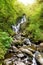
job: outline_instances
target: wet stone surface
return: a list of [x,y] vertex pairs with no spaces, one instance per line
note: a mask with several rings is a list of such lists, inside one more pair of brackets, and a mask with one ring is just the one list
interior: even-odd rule
[[[38,50],[41,50],[39,48],[42,44],[40,44],[40,46],[39,45],[38,46],[34,44],[31,43],[29,39],[23,38],[23,40],[21,40],[21,38],[19,38],[17,39],[17,38],[14,39],[14,43],[12,43],[6,54],[5,54],[5,58],[2,65],[39,65],[39,64],[37,64],[36,59],[40,63],[40,65],[43,65],[43,59],[40,52]],[[20,44],[21,42],[19,42],[19,44],[16,41],[18,41],[18,40],[20,41],[21,40],[24,43]],[[15,45],[16,43],[17,45]],[[35,54],[35,57],[34,54]],[[16,41],[15,40],[16,39]],[[42,54],[43,55],[43,54]],[[42,61],[41,61],[42,60]]]
[[[31,65],[32,61],[32,57],[28,55],[27,51],[26,53],[24,52],[22,52],[22,46],[21,49],[16,47],[17,46],[11,46],[7,53],[6,52],[4,63],[3,61],[3,65]],[[26,49],[25,48],[25,50],[26,50]]]

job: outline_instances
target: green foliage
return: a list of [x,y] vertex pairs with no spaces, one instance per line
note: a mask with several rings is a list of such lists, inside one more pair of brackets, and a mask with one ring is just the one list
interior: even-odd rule
[[16,0],[0,0],[0,29],[3,31],[7,32],[11,35],[14,35],[14,32],[11,27],[13,25],[16,23],[16,19],[23,14],[23,7],[22,9],[23,5],[19,4]]
[[4,32],[0,32],[0,59],[3,59],[6,52],[8,48],[9,48],[12,41],[12,38],[8,36],[8,34]]
[[[33,7],[28,8],[27,12],[30,14],[26,14],[29,16],[28,19],[30,16],[30,21],[27,21],[31,23],[27,25],[29,26],[26,27],[26,33],[30,34],[29,33],[32,35],[32,39],[35,41],[37,41],[41,40],[42,42],[43,38],[43,3],[37,3],[32,6]],[[28,11],[29,9],[29,12]]]

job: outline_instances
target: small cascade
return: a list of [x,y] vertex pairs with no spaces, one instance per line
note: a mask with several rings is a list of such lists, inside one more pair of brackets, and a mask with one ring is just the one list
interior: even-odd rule
[[33,61],[32,65],[37,65],[35,58],[33,58],[32,63]]
[[35,53],[33,56],[32,65],[37,65],[37,63],[35,57]]
[[14,32],[18,33],[20,29],[20,25],[24,23],[25,21],[26,23],[26,18],[24,14],[23,17],[21,19],[20,23],[18,23],[18,24],[14,26],[15,25],[12,25],[13,31],[16,31]]

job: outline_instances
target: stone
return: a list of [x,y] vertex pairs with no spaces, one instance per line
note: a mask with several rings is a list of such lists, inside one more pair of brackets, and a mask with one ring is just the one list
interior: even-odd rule
[[21,48],[20,49],[21,51],[28,54],[29,55],[33,56],[32,52],[27,49]]
[[43,58],[40,52],[36,51],[35,56],[36,60],[42,65],[43,65]]
[[12,63],[11,59],[5,59],[3,63],[5,65],[11,65]]
[[18,52],[19,51],[18,48],[17,48],[14,46],[12,46],[13,53],[14,52]]
[[16,61],[12,64],[15,65],[27,65],[25,64],[24,63],[19,61]]
[[41,52],[43,52],[43,43],[40,43],[40,45],[38,45],[37,50]]
[[21,58],[25,56],[23,55],[25,54],[21,53],[16,56]]
[[40,46],[43,46],[43,43],[40,43]]
[[17,46],[20,45],[18,46],[22,45],[22,40],[13,40],[13,44],[16,46]]
[[14,51],[11,49],[9,49],[8,52],[11,53]]
[[14,37],[18,40],[21,39],[21,34],[18,34]]
[[30,45],[31,47],[31,43],[29,39],[27,38],[25,38],[23,42],[27,45]]

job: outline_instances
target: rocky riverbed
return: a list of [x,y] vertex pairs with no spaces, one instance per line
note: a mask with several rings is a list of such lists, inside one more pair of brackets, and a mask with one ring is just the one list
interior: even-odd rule
[[[43,43],[39,44],[41,45],[36,45],[32,43],[31,43],[29,39],[22,36],[20,35],[22,34],[16,34],[13,39],[13,41],[10,47],[5,55],[5,58],[2,65],[40,65],[38,64],[43,65],[43,49],[42,46],[43,48]],[[41,52],[40,50],[41,47]]]

